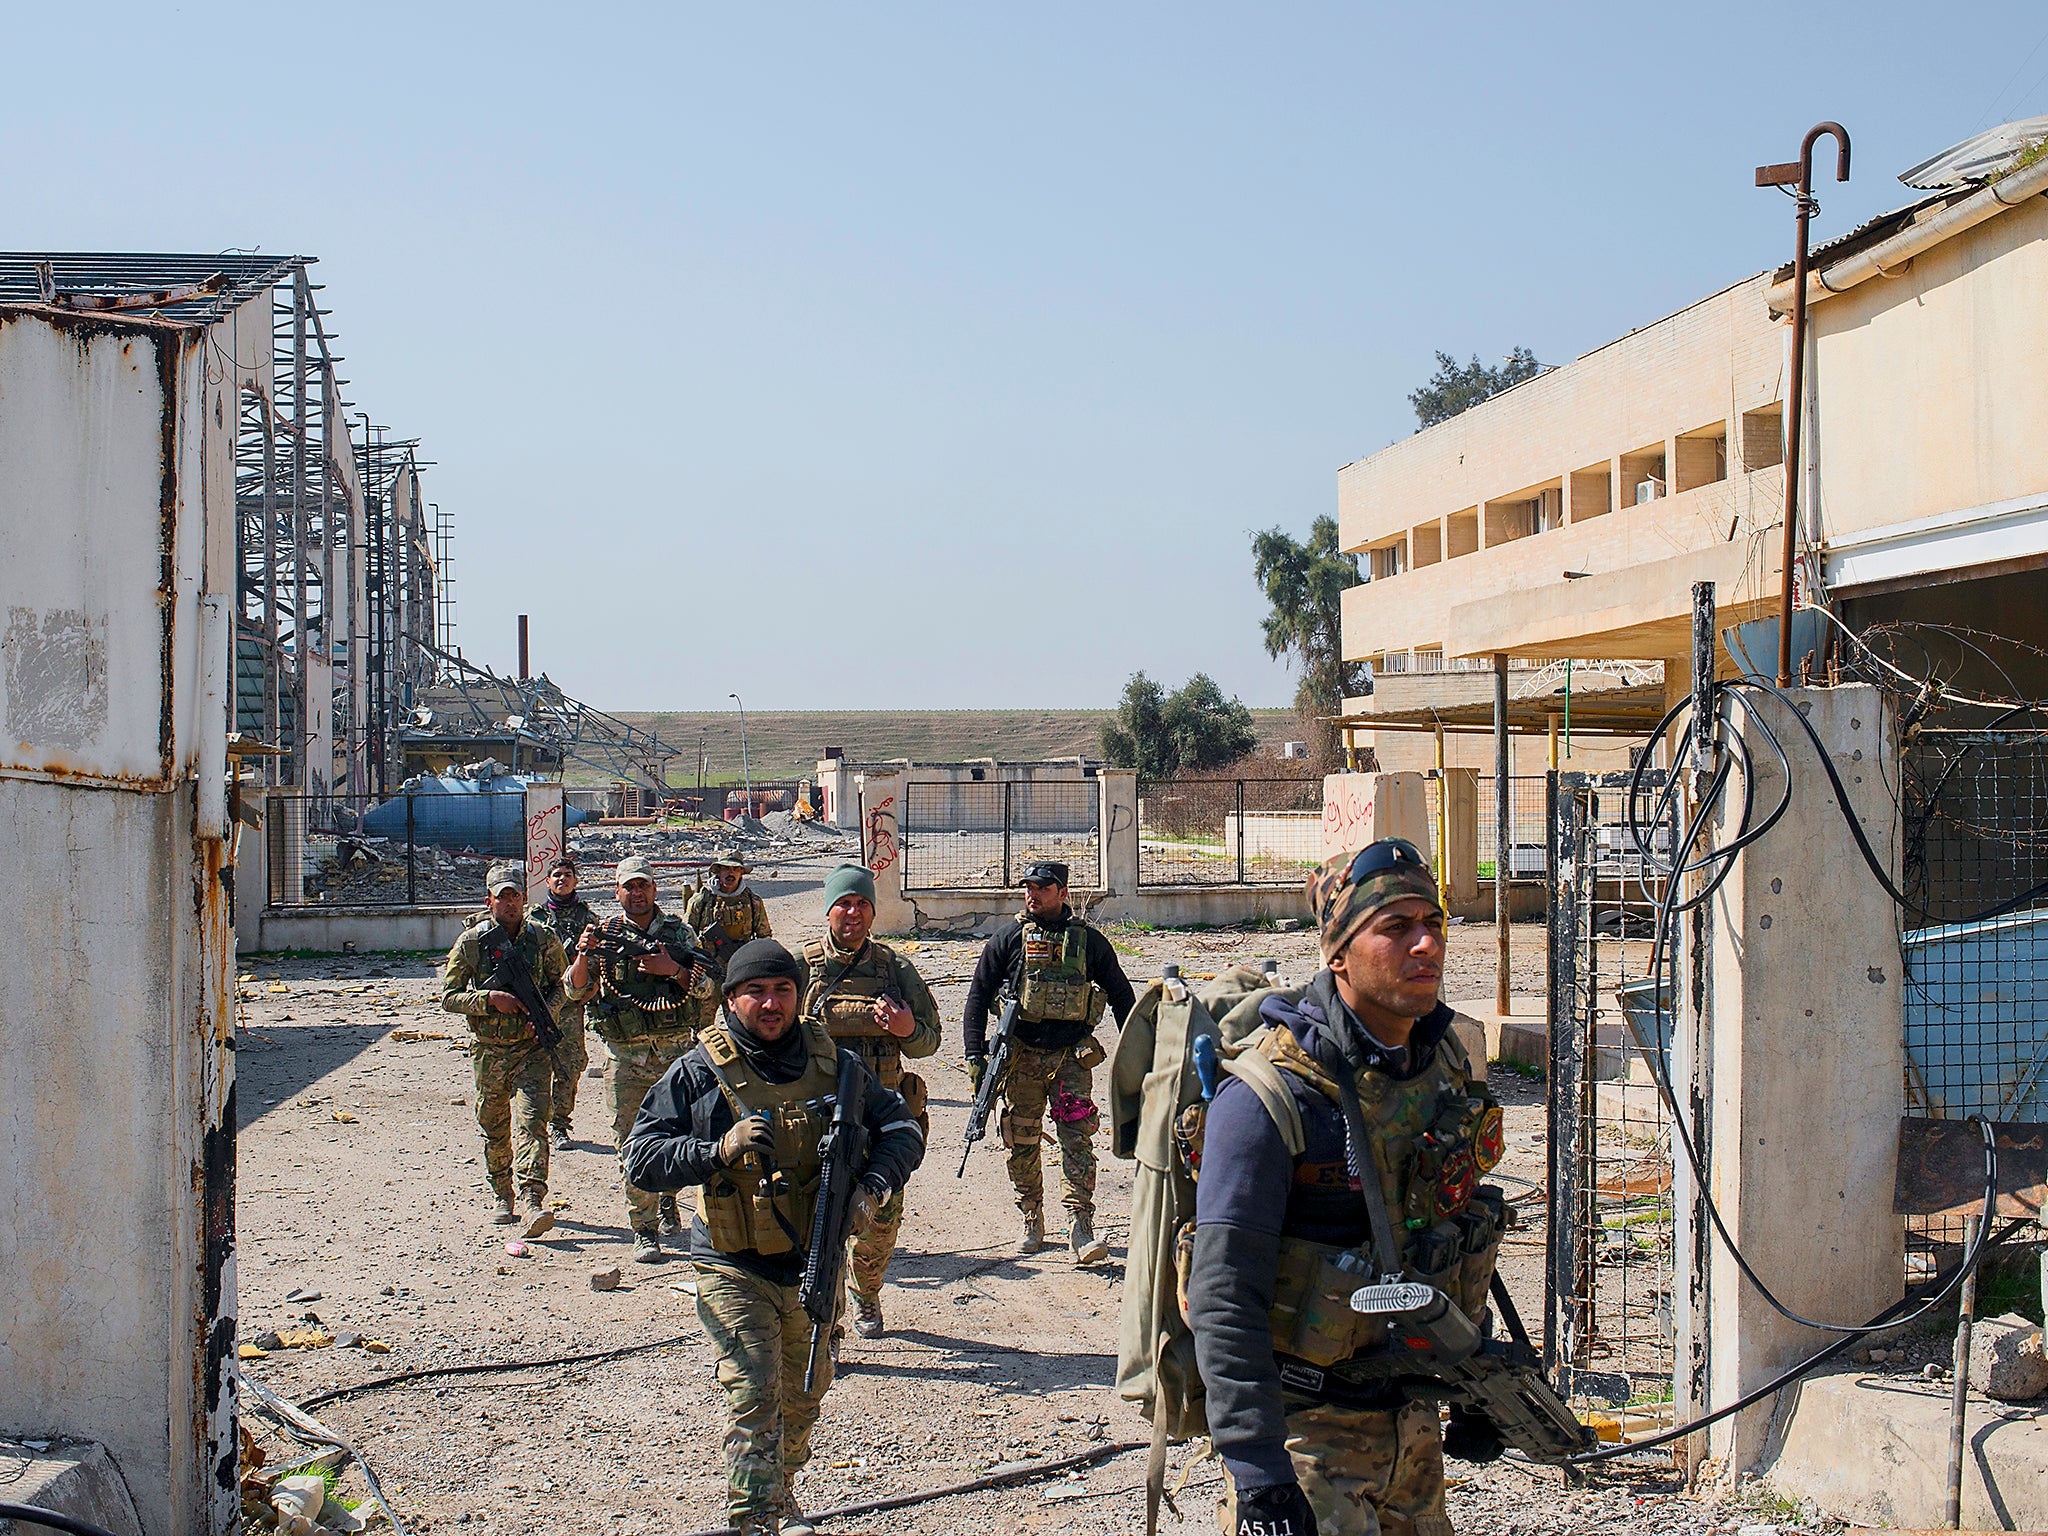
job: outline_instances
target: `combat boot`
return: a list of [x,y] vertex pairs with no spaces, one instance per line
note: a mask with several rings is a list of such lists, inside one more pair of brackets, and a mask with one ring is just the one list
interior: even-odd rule
[[551,1230],[555,1223],[554,1215],[545,1206],[543,1189],[530,1186],[525,1192],[523,1202],[523,1217],[525,1225],[521,1235],[526,1238],[536,1238]]
[[781,1527],[776,1513],[772,1511],[755,1511],[741,1517],[737,1526],[738,1536],[780,1536]]
[[1024,1213],[1020,1240],[1018,1246],[1018,1254],[1026,1256],[1041,1252],[1047,1246],[1044,1237],[1043,1217],[1041,1213],[1033,1211]]
[[817,1529],[804,1515],[793,1492],[786,1485],[780,1495],[776,1513],[780,1519],[779,1530],[780,1536],[816,1536]]
[[1069,1239],[1070,1250],[1077,1265],[1093,1265],[1107,1257],[1108,1245],[1094,1234],[1092,1227],[1092,1212],[1075,1212],[1071,1219]]
[[673,1195],[662,1195],[659,1202],[659,1236],[675,1239],[682,1235],[683,1229],[676,1200]]
[[880,1337],[886,1332],[879,1297],[868,1297],[856,1293],[854,1297],[856,1314],[854,1324],[855,1330],[861,1337],[871,1339]]
[[663,1252],[655,1230],[651,1228],[635,1228],[633,1232],[632,1249],[632,1258],[634,1262],[649,1264],[662,1262]]
[[552,1128],[550,1135],[551,1147],[557,1151],[573,1151],[572,1135],[568,1126],[558,1124]]
[[498,1225],[509,1225],[518,1220],[514,1207],[514,1196],[509,1192],[495,1195],[495,1202],[491,1219],[492,1223]]

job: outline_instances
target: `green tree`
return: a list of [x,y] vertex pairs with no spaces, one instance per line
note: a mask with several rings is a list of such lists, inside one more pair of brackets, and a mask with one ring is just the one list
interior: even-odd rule
[[1360,581],[1356,557],[1341,551],[1337,521],[1325,515],[1314,520],[1307,540],[1299,542],[1278,527],[1252,534],[1256,579],[1264,590],[1271,609],[1263,622],[1264,644],[1270,657],[1291,656],[1300,674],[1294,702],[1297,717],[1320,762],[1333,764],[1339,752],[1341,731],[1326,719],[1341,712],[1344,697],[1371,690],[1362,665],[1343,659],[1341,624],[1342,593]]
[[1218,685],[1207,674],[1197,673],[1170,695],[1142,671],[1129,678],[1117,714],[1101,728],[1102,751],[1112,766],[1136,769],[1143,780],[1152,781],[1217,768],[1241,758],[1256,746],[1256,728],[1249,709],[1235,698],[1226,699]]
[[1408,396],[1417,416],[1419,431],[1449,419],[1507,389],[1547,371],[1529,348],[1516,346],[1499,366],[1487,367],[1474,355],[1469,364],[1461,364],[1447,353],[1436,352],[1437,370],[1426,384]]

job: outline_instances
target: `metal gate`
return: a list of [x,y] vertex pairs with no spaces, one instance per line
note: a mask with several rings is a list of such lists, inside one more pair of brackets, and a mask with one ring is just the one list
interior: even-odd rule
[[1671,1011],[1652,1007],[1652,937],[1674,836],[1671,817],[1651,826],[1668,774],[1646,770],[1638,786],[1637,817],[1654,856],[1648,858],[1627,825],[1629,774],[1550,773],[1547,786],[1548,878],[1549,1175],[1544,1347],[1546,1364],[1561,1394],[1619,1407],[1635,1406],[1654,1418],[1672,1398],[1674,1353],[1672,1148],[1667,1113],[1650,1061],[1654,1051],[1670,1074]]
[[1094,776],[1077,779],[991,780],[908,780],[900,831],[905,887],[917,890],[1012,888],[1031,864],[1045,859],[1068,865],[1070,888],[1097,889],[1101,883],[1100,785]]

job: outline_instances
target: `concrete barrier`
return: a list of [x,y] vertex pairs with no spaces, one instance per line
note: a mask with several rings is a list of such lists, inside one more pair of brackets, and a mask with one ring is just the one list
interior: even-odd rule
[[[1813,1500],[1832,1515],[1867,1526],[1939,1527],[1945,1519],[1952,1383],[1870,1373],[1850,1373],[1811,1379],[1795,1389],[1781,1414],[1776,1457],[1763,1469],[1780,1492]],[[1961,1518],[1968,1529],[2048,1531],[2048,1408],[1999,1403],[1973,1396],[1967,1407]]]
[[[10,1476],[0,1487],[0,1500],[68,1516],[98,1526],[116,1536],[142,1536],[142,1529],[125,1480],[104,1446],[88,1441],[0,1440],[0,1456],[8,1461]],[[44,1530],[40,1524],[0,1519],[0,1536],[17,1531]]]

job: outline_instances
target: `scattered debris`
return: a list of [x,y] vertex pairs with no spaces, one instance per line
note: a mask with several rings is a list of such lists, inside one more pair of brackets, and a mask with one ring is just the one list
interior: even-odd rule
[[614,1267],[607,1270],[593,1272],[590,1276],[590,1286],[593,1291],[602,1292],[614,1291],[619,1288],[622,1278],[621,1268]]
[[504,1242],[504,1252],[509,1256],[517,1258],[525,1258],[530,1256],[530,1249],[526,1243],[517,1239]]
[[282,1347],[296,1349],[313,1349],[331,1346],[335,1341],[335,1336],[320,1326],[283,1330],[278,1336]]
[[287,1293],[284,1299],[287,1303],[306,1304],[324,1299],[320,1289],[309,1287],[297,1287]]

